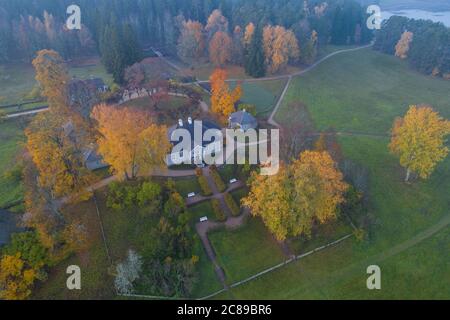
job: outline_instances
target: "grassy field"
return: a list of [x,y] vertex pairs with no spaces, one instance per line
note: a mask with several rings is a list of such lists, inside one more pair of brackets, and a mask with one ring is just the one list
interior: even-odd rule
[[251,218],[244,227],[234,231],[224,230],[213,232],[208,236],[217,255],[218,261],[225,271],[226,277],[229,284],[242,280],[256,273],[260,272],[285,260],[285,258],[279,246],[260,220]]
[[[389,138],[354,135],[339,138],[345,157],[367,168],[369,173],[369,194],[368,213],[372,217],[368,232],[368,240],[360,243],[352,238],[337,246],[315,254],[241,286],[217,298],[260,299],[365,299],[412,299],[416,298],[439,299],[450,297],[450,263],[449,237],[448,224],[450,204],[448,194],[450,187],[450,157],[441,163],[428,181],[417,181],[410,185],[403,184],[404,170],[399,166],[398,161],[388,150]],[[445,116],[449,117],[450,107],[449,91],[450,83],[420,75],[410,71],[402,61],[367,50],[335,57],[307,75],[295,80],[289,92],[288,98],[307,107],[317,128],[322,129],[332,125],[339,130],[354,131],[365,133],[387,133],[396,116],[402,115],[410,103],[430,103]],[[382,268],[382,291],[369,291],[366,287],[366,267],[376,263]],[[282,123],[289,121],[288,104],[284,104],[278,119]]]
[[[280,96],[286,83],[286,80],[275,80],[255,82],[242,82],[243,96],[241,99],[242,103],[255,105],[257,109],[257,116],[261,118],[265,118],[269,116]],[[237,83],[231,83],[230,87],[233,88]]]
[[390,130],[395,117],[403,115],[411,104],[430,104],[445,117],[450,118],[450,82],[421,75],[411,70],[405,61],[367,49],[360,51],[338,55],[326,61],[305,76],[296,78],[293,82],[275,119],[281,123],[294,119],[295,113],[291,112],[291,104],[300,101],[306,105],[317,129],[322,130],[332,127],[339,131],[349,131],[380,134],[386,134]]
[[18,120],[6,120],[0,123],[0,207],[3,207],[7,205],[18,201],[23,198],[23,190],[20,182],[4,175],[10,170],[13,169],[16,162],[16,158],[25,139],[23,131]]
[[[34,68],[31,64],[17,64],[0,65],[0,95],[3,99],[0,100],[0,105],[5,105],[19,103],[24,100],[24,98],[33,88],[36,84]],[[80,79],[87,79],[91,77],[100,77],[109,85],[113,84],[112,76],[108,74],[103,66],[98,59],[90,59],[92,60],[74,63],[69,66],[69,72],[70,76],[74,76]]]

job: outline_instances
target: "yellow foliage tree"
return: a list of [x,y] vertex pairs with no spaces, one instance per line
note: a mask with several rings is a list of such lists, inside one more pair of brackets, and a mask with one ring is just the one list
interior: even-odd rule
[[154,124],[148,113],[130,108],[118,108],[102,104],[95,107],[92,113],[92,117],[97,121],[98,125],[99,136],[97,140],[98,150],[108,164],[110,164],[115,173],[127,178],[136,178],[139,171],[148,170],[153,166],[164,164],[165,156],[169,153],[171,146],[167,134],[167,127]]
[[445,145],[445,139],[446,135],[450,134],[450,121],[444,119],[429,106],[418,107],[413,105],[410,108],[405,117],[396,119],[392,131],[392,138],[389,147],[392,153],[396,155],[400,158],[400,165],[407,169],[405,183],[410,180],[411,173],[416,173],[422,178],[428,178],[431,174],[438,163],[444,159],[448,154],[449,150]]
[[71,122],[66,122],[66,118],[62,115],[56,112],[48,111],[50,112],[41,113],[36,116],[25,131],[27,139],[27,149],[39,173],[38,182],[40,187],[50,191],[52,200],[61,197],[69,197],[73,200],[85,200],[90,197],[90,193],[86,191],[86,187],[93,181],[93,176],[84,165],[82,149],[86,142],[83,136],[78,135],[76,130]]
[[253,23],[249,23],[246,27],[245,30],[243,42],[244,47],[246,47],[247,48],[250,44],[252,40],[255,30],[255,26]]
[[300,53],[298,42],[294,34],[291,30],[287,30],[281,26],[273,26],[267,25],[263,31],[263,43],[266,60],[267,71],[273,74],[286,67],[286,66],[290,60],[298,60]]
[[50,50],[40,50],[32,63],[35,69],[36,74],[35,78],[39,83],[42,90],[42,94],[47,98],[50,108],[56,112],[63,113],[61,112],[68,113],[67,94],[67,87],[70,78],[65,64],[63,59],[56,51]]
[[395,48],[396,52],[395,51],[395,56],[399,57],[402,59],[406,59],[408,56],[409,48],[410,50],[410,45],[413,40],[413,33],[408,31],[405,31],[402,35]]
[[339,205],[344,202],[344,194],[349,186],[343,180],[343,175],[336,167],[335,163],[327,152],[306,151],[290,165],[283,165],[277,175],[271,176],[264,176],[253,173],[250,185],[250,194],[242,200],[242,204],[251,210],[252,215],[261,217],[267,227],[279,241],[284,241],[289,237],[293,237],[301,235],[310,236],[314,223],[323,223],[337,218]]
[[13,256],[7,255],[3,256],[0,262],[0,299],[11,300],[25,300],[31,293],[31,288],[37,276],[36,271],[31,268],[27,267],[21,257],[20,253]]
[[211,86],[211,110],[220,116],[228,118],[231,113],[235,112],[235,105],[237,101],[239,101],[242,95],[242,87],[238,84],[234,90],[230,91],[228,84],[226,82],[227,74],[225,70],[221,69],[216,69],[213,73],[210,78]]

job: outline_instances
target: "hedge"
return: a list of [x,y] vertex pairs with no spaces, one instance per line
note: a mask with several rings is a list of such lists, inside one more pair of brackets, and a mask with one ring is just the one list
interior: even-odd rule
[[220,202],[218,199],[212,199],[211,202],[214,213],[216,218],[219,222],[223,222],[226,221],[226,215],[222,209]]
[[210,169],[210,174],[214,181],[218,189],[221,193],[225,191],[227,188],[220,175],[217,171],[217,170],[212,167]]
[[231,194],[227,193],[224,196],[225,201],[231,212],[233,216],[239,216],[240,212],[240,208],[234,199]]
[[202,195],[205,196],[210,196],[212,195],[212,191],[210,187],[206,178],[207,177],[202,176],[198,176],[198,181],[202,191]]

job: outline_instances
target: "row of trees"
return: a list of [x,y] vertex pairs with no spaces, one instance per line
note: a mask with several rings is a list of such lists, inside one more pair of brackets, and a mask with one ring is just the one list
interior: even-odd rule
[[434,23],[430,21],[409,19],[405,17],[393,16],[383,25],[381,30],[376,35],[375,49],[385,53],[398,56],[403,59],[407,59],[412,68],[428,75],[440,76],[450,80],[450,29],[439,23]]
[[[281,70],[291,61],[297,61],[300,56],[300,51],[298,41],[294,33],[281,26],[267,25],[262,29],[250,22],[244,29],[239,26],[235,27],[231,36],[228,32],[229,26],[228,21],[219,10],[215,10],[208,19],[207,25],[204,27],[199,21],[182,21],[181,32],[178,42],[178,56],[183,60],[190,63],[201,58],[208,52],[210,62],[219,67],[229,63],[244,65],[247,73],[253,76],[262,76],[266,72],[275,73]],[[309,46],[310,56],[308,60],[314,59],[317,52],[317,33],[313,32]]]

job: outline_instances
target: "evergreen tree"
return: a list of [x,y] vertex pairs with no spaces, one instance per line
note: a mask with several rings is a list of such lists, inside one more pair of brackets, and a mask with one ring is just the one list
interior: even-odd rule
[[255,31],[249,46],[246,50],[245,59],[245,69],[247,74],[256,78],[264,76],[266,72],[265,67],[265,59],[263,46],[262,33],[262,29],[258,26]]

